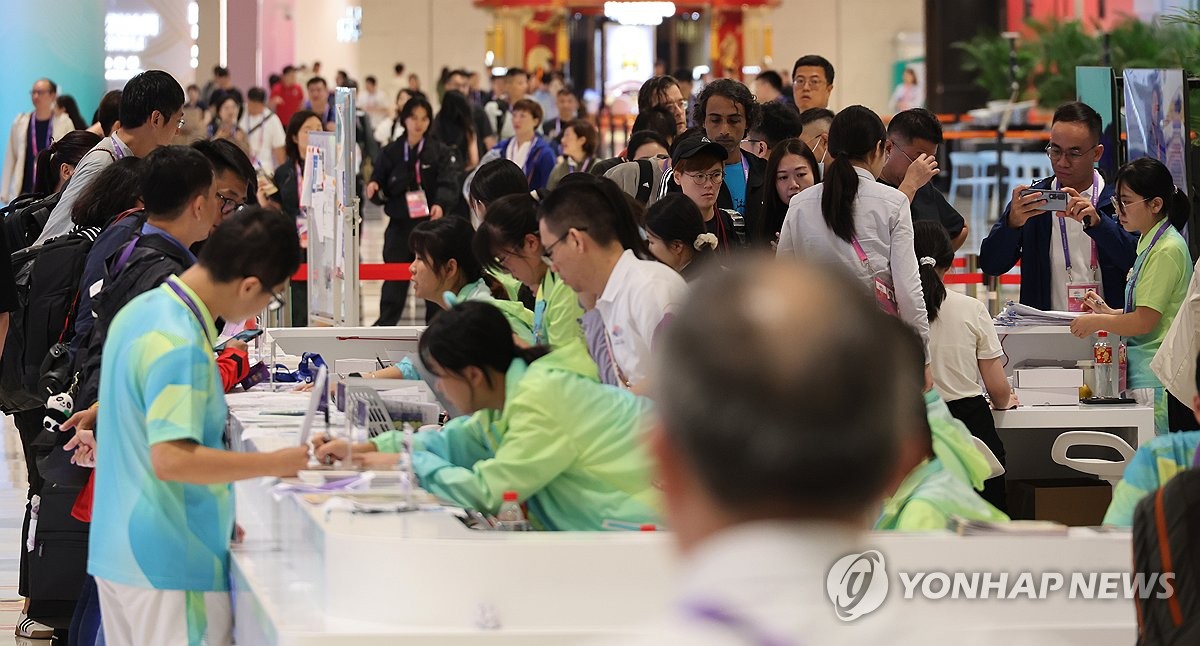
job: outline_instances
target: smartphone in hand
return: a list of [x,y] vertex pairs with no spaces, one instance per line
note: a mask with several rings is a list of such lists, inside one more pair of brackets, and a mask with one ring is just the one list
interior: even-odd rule
[[1068,195],[1063,191],[1059,191],[1039,189],[1026,189],[1021,192],[1022,197],[1028,195],[1035,193],[1040,193],[1042,198],[1042,204],[1045,211],[1065,211],[1069,200]]
[[[238,333],[231,338],[247,343],[263,333],[263,329],[248,329]],[[227,341],[215,347],[217,352],[224,350],[228,342]]]

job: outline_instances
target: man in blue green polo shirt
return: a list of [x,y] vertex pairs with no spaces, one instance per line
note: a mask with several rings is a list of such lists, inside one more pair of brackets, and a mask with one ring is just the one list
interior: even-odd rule
[[[229,543],[234,526],[232,481],[262,476],[292,476],[307,463],[307,450],[300,446],[262,454],[228,452],[223,437],[227,411],[213,349],[217,334],[214,319],[245,320],[273,304],[300,263],[299,242],[293,219],[274,211],[252,208],[231,215],[213,231],[196,264],[159,287],[134,299],[115,316],[105,345],[101,370],[98,429],[111,429],[97,438],[95,496],[88,568],[98,583],[106,643],[116,646],[231,644],[232,630],[228,575]],[[191,196],[180,217],[202,218],[214,199],[207,188]]]

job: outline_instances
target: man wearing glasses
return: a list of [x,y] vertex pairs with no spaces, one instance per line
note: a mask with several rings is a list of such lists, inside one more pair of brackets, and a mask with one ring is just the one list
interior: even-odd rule
[[[89,337],[81,349],[78,395],[75,399],[77,415],[63,424],[63,431],[75,427],[92,430],[97,411],[88,407],[99,399],[102,353],[109,325],[119,310],[136,297],[161,285],[168,276],[180,274],[197,262],[195,253],[212,230],[246,203],[253,171],[246,156],[236,145],[226,140],[198,141],[190,147],[168,146],[154,151],[144,161],[143,195],[144,217],[126,218],[110,227],[106,234],[129,221],[134,222],[129,241],[115,248],[102,236],[93,248],[93,253],[110,252],[103,259],[107,272],[97,282],[85,271],[84,283],[94,295],[90,305],[95,318]],[[228,383],[235,384],[249,374],[244,343],[230,342],[218,363],[223,374],[229,373]],[[93,257],[89,253],[88,266],[92,266]]]
[[828,109],[829,101],[833,86],[834,78],[834,68],[828,60],[818,55],[804,55],[794,63],[792,78],[792,88],[794,103],[800,113],[813,108]]
[[3,181],[0,185],[0,203],[10,202],[20,195],[35,191],[35,162],[38,154],[73,130],[73,124],[66,114],[55,115],[55,103],[57,95],[57,85],[49,79],[43,78],[33,84],[30,95],[34,111],[21,114],[13,121],[3,167]]
[[170,144],[184,124],[183,109],[185,98],[183,87],[169,74],[160,70],[150,70],[134,76],[126,84],[122,92],[119,113],[120,129],[103,139],[80,160],[57,205],[52,212],[35,245],[39,245],[51,238],[61,236],[72,229],[71,214],[74,204],[104,168],[118,159],[128,156],[143,158],[156,148]]
[[[982,272],[995,276],[1005,274],[1021,261],[1021,303],[1044,310],[1079,311],[1086,289],[1093,289],[1109,302],[1123,302],[1126,277],[1136,258],[1136,237],[1124,231],[1115,218],[1111,201],[1114,191],[1094,167],[1105,148],[1100,142],[1102,118],[1094,109],[1078,101],[1060,106],[1054,114],[1047,153],[1053,166],[1055,176],[1015,188],[1010,202],[982,244],[979,259]],[[1049,212],[1044,209],[1045,195],[1039,191],[1062,190],[1069,196],[1066,210]],[[1033,193],[1022,194],[1032,187]]]

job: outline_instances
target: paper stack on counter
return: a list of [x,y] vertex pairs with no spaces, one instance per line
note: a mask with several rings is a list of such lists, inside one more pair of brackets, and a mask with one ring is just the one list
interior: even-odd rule
[[1044,311],[1009,300],[1004,310],[996,317],[995,321],[998,325],[1018,327],[1027,326],[1062,326],[1069,325],[1076,318],[1080,316],[1083,312]]

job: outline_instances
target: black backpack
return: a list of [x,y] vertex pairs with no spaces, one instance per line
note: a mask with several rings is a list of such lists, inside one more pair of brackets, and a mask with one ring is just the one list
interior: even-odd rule
[[[1169,596],[1152,593],[1146,599],[1137,599],[1137,613],[1139,628],[1137,646],[1168,646],[1200,643],[1200,470],[1193,469],[1183,471],[1161,488],[1141,501],[1135,509],[1132,536],[1134,574],[1148,577],[1173,572],[1172,592]],[[1163,586],[1158,583],[1154,592],[1163,592]]]
[[44,361],[53,346],[69,342],[74,335],[74,316],[80,293],[80,283],[88,253],[101,230],[97,228],[88,228],[49,240],[42,245],[25,249],[11,255],[18,296],[18,308],[13,312],[3,353],[0,357],[0,410],[7,412],[28,410],[44,405],[47,397],[62,391],[44,392],[38,387]]
[[53,210],[57,205],[61,197],[61,192],[46,196],[28,194],[20,196],[0,210],[0,215],[3,219],[3,234],[7,241],[10,253],[25,249],[32,245],[41,234]]

